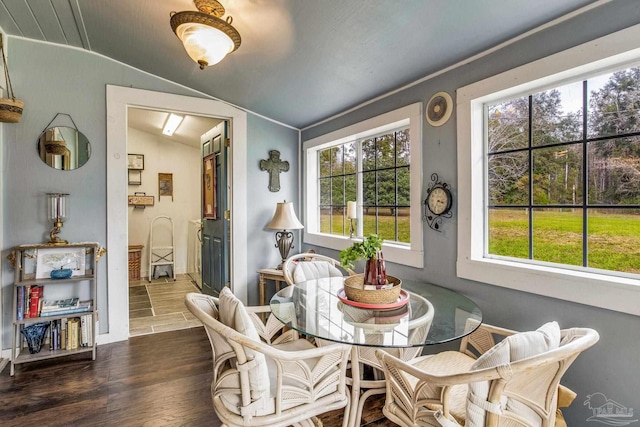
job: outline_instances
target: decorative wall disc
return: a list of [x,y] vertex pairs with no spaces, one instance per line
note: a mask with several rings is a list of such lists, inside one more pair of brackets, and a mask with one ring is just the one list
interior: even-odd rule
[[427,105],[425,113],[428,123],[433,126],[440,126],[446,123],[452,114],[453,106],[453,102],[451,96],[446,92],[438,92],[432,96]]

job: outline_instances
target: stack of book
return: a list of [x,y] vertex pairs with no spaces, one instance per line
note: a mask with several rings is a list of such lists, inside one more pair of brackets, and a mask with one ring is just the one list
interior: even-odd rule
[[78,297],[61,300],[43,300],[40,310],[40,317],[55,316],[70,314],[74,314],[83,312],[90,311],[92,307],[92,301],[79,301]]
[[73,350],[82,347],[91,347],[93,344],[93,316],[90,314],[79,317],[73,317],[54,320],[50,321],[49,336],[49,340],[50,350]]

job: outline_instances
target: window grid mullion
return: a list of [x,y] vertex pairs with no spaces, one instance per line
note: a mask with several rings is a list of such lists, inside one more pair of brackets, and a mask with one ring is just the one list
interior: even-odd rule
[[533,96],[529,94],[528,103],[529,110],[528,119],[528,125],[529,129],[528,136],[528,141],[529,183],[528,187],[529,191],[528,200],[529,204],[528,211],[528,245],[529,259],[533,260],[534,253],[533,252],[533,178],[533,102]]
[[582,117],[582,132],[583,142],[582,151],[583,155],[582,162],[582,184],[583,189],[582,200],[582,231],[583,235],[582,244],[582,259],[583,267],[588,267],[588,213],[587,208],[589,204],[588,199],[588,144],[587,140],[588,132],[588,101],[587,97],[588,91],[588,84],[587,80],[583,80],[582,102],[583,100],[582,107],[583,112]]

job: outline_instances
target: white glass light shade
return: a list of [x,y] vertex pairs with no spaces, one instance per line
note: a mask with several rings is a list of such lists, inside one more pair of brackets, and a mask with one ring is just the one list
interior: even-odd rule
[[228,35],[221,31],[210,26],[198,23],[185,23],[177,26],[176,33],[182,42],[189,56],[196,62],[202,64],[203,62],[210,66],[216,64],[222,60],[226,55],[234,50],[234,42]]
[[282,202],[277,204],[276,209],[273,217],[271,221],[267,226],[268,229],[286,230],[299,229],[305,228],[299,221],[295,214],[292,202]]
[[48,219],[53,220],[64,220],[68,214],[68,194],[64,193],[47,193],[48,199]]

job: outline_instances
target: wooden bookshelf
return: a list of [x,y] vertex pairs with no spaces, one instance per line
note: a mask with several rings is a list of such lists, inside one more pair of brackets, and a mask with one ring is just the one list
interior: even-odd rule
[[[11,361],[10,375],[15,375],[15,366],[24,363],[61,357],[87,352],[95,361],[98,312],[97,275],[97,261],[107,251],[97,243],[89,242],[58,245],[38,244],[16,246],[8,257],[14,268]],[[29,292],[37,286],[40,299],[60,299],[77,297],[83,301],[91,301],[90,309],[71,313],[62,313],[40,316],[40,303],[30,304]],[[23,333],[24,327],[47,321],[49,325],[39,352],[31,354]],[[59,325],[72,323],[67,320],[79,317],[77,338],[77,348],[66,348],[66,338],[52,332],[54,322]],[[73,276],[67,278],[55,279],[48,277],[55,261],[62,263],[72,259],[70,263]],[[85,325],[84,338],[78,328],[84,315]],[[26,316],[26,304],[30,306],[29,317]]]

